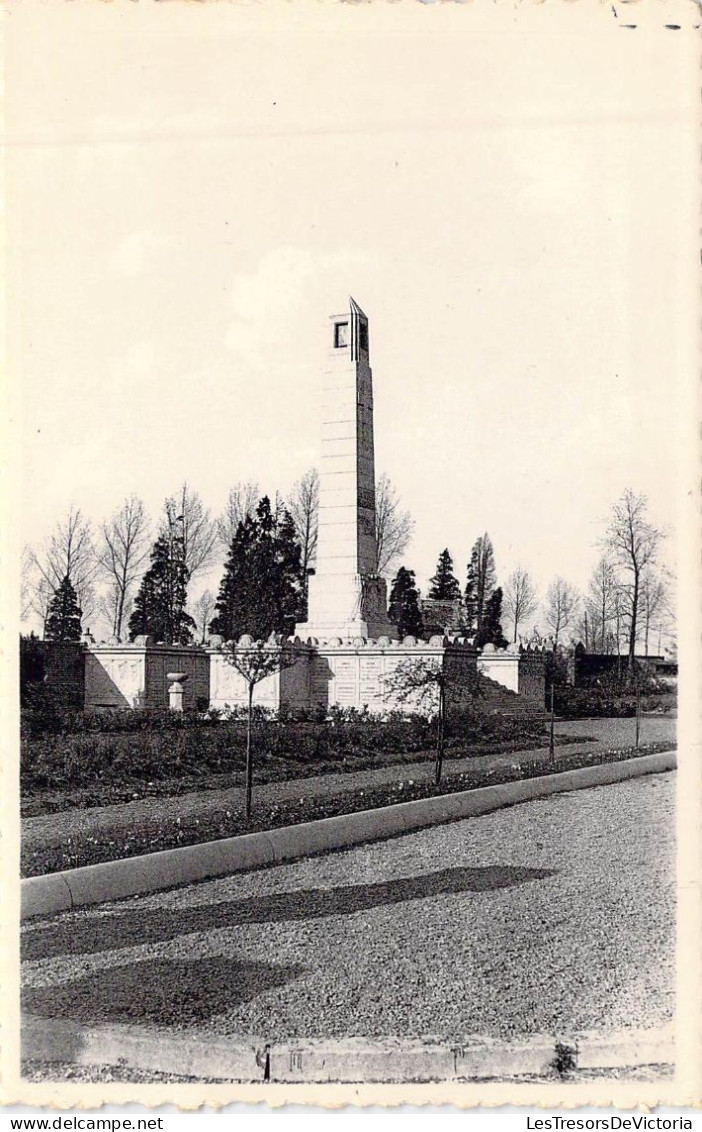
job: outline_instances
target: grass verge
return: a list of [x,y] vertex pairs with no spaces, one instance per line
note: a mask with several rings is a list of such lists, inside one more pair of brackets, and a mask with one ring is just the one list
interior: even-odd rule
[[34,876],[162,850],[292,825],[433,796],[467,790],[625,759],[670,749],[670,742],[648,744],[640,748],[626,747],[605,751],[598,750],[560,755],[552,767],[545,766],[543,761],[525,758],[496,768],[452,773],[449,765],[439,788],[422,772],[422,778],[414,778],[410,766],[406,774],[398,773],[398,780],[390,784],[317,796],[312,792],[297,799],[267,804],[264,796],[257,799],[254,791],[254,811],[251,821],[246,824],[243,813],[224,806],[185,818],[166,816],[158,806],[127,833],[102,829],[98,835],[88,829],[60,845],[34,846],[22,843],[22,876]]
[[[21,817],[36,817],[70,810],[94,808],[149,798],[169,798],[193,792],[222,790],[244,785],[244,770],[237,766],[224,773],[172,775],[147,781],[140,775],[125,773],[123,780],[116,782],[108,778],[83,785],[65,785],[51,787],[29,783],[22,788]],[[256,751],[254,755],[256,784],[260,785],[332,775],[349,774],[365,770],[409,766],[433,760],[435,752],[429,749],[410,751],[393,751],[357,752],[307,762]],[[513,753],[526,750],[529,742],[531,747],[548,745],[548,733],[544,731],[538,735],[499,741],[487,739],[449,749],[445,755],[448,764],[451,760]],[[555,739],[558,747],[597,741],[594,737],[560,736]]]

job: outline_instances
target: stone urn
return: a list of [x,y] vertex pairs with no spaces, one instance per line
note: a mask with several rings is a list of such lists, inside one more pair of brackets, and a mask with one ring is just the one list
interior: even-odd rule
[[172,710],[182,712],[184,691],[183,685],[188,678],[187,673],[178,672],[166,673],[166,678],[169,683],[168,693],[169,695],[169,708]]

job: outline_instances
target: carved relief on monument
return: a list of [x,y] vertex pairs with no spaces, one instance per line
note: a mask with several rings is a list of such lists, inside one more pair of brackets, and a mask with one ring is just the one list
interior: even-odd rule
[[357,494],[357,498],[358,506],[373,511],[375,508],[375,503],[374,490],[368,487],[364,487],[359,484]]
[[362,704],[373,705],[379,703],[382,699],[382,687],[381,683],[382,661],[379,656],[369,656],[363,658],[360,676],[360,700]]
[[378,576],[367,576],[362,579],[361,601],[360,612],[363,620],[372,620],[385,615],[385,589],[383,580]]
[[357,699],[358,665],[358,658],[354,655],[349,657],[340,656],[335,659],[334,670],[334,694],[335,702],[340,706],[355,706]]

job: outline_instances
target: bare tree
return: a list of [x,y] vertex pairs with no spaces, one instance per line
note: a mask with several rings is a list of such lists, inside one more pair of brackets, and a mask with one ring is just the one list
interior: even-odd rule
[[31,547],[25,545],[22,551],[20,569],[20,615],[21,621],[26,622],[34,611],[34,577],[35,567]]
[[445,746],[447,673],[442,661],[433,659],[409,659],[401,661],[386,678],[384,684],[384,694],[386,698],[391,696],[400,702],[414,702],[422,709],[436,714],[437,731],[436,735],[435,784],[439,785],[441,781]]
[[216,524],[218,537],[226,549],[229,550],[239,524],[248,516],[253,514],[259,500],[259,486],[257,482],[249,481],[238,483],[230,490],[224,512],[218,519]]
[[617,588],[616,571],[611,561],[605,556],[600,559],[595,568],[590,580],[585,603],[585,609],[591,629],[591,638],[593,651],[598,648],[603,653],[610,651],[612,639],[610,628],[616,616],[616,602]]
[[513,642],[517,641],[519,627],[533,614],[537,607],[537,590],[529,574],[522,566],[518,566],[508,577],[504,593],[504,610],[513,623]]
[[208,634],[209,624],[215,611],[216,599],[208,588],[197,598],[192,607],[192,612],[201,645],[205,643]]
[[31,547],[27,545],[22,551],[20,585],[21,615],[21,621],[30,621],[33,617],[38,624],[42,637],[45,632],[49,608],[55,589],[39,569],[35,554]]
[[128,617],[131,592],[149,552],[148,531],[148,522],[143,502],[133,494],[126,499],[122,505],[101,528],[102,542],[99,554],[100,567],[108,580],[108,589],[104,604],[106,614],[111,624],[113,635],[121,639],[123,624]]
[[83,621],[91,616],[95,608],[94,582],[99,566],[94,544],[92,524],[78,508],[71,507],[67,516],[58,522],[42,549],[38,552],[27,548],[28,564],[33,571],[34,579],[31,587],[32,595],[30,602],[37,616],[41,616],[44,625],[48,603],[64,578],[68,577],[75,591],[78,603],[83,613]]
[[548,587],[545,606],[545,623],[552,631],[555,648],[558,644],[561,634],[574,620],[580,604],[580,597],[576,590],[571,584],[561,577],[557,577]]
[[315,467],[307,471],[300,481],[295,483],[287,503],[287,508],[292,516],[298,541],[302,549],[301,562],[304,578],[315,563],[318,537],[319,503],[319,473]]
[[384,472],[379,478],[376,485],[376,533],[378,564],[378,573],[385,574],[405,551],[412,537],[415,524],[409,512],[401,508],[399,497],[389,477]]
[[211,563],[216,550],[217,528],[198,493],[191,490],[188,484],[184,483],[178,495],[167,499],[164,504],[164,515],[159,533],[182,548],[183,559],[190,581],[200,572],[206,570]]
[[627,489],[613,507],[605,542],[616,562],[629,578],[625,591],[628,599],[629,638],[628,653],[628,667],[633,673],[640,607],[642,578],[646,569],[655,561],[662,532],[650,523],[647,514],[647,500],[645,496]]
[[606,647],[606,652],[616,652],[617,656],[621,657],[621,645],[623,632],[626,621],[626,609],[625,596],[621,586],[618,583],[615,590],[614,601],[613,632],[609,635],[612,647]]
[[641,618],[643,630],[644,655],[649,656],[649,640],[651,631],[656,623],[660,626],[665,619],[668,611],[668,588],[664,577],[648,568],[642,575],[640,591],[641,613]]
[[664,642],[667,650],[676,653],[677,610],[676,589],[676,580],[674,574],[666,568],[661,571],[660,579],[663,589],[662,597],[652,612],[650,620],[650,632],[655,635],[656,645],[656,653],[661,656]]
[[586,652],[590,652],[594,641],[594,629],[591,608],[586,601],[583,605],[581,613],[576,623],[575,630],[577,636],[584,645]]
[[220,644],[220,650],[225,659],[245,681],[247,688],[246,759],[245,768],[245,815],[247,822],[251,817],[253,776],[252,739],[252,713],[254,689],[257,684],[267,677],[294,665],[298,659],[298,654],[290,644],[274,634],[266,642],[255,641],[250,637],[244,636],[237,642],[229,642]]

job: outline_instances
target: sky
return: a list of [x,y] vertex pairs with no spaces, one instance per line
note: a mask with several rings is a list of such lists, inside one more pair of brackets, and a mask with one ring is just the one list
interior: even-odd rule
[[626,487],[648,494],[652,518],[673,533],[678,495],[687,482],[690,374],[697,160],[697,50],[693,4],[680,5],[680,31],[665,30],[660,6],[636,7],[637,29],[623,28],[634,6],[324,5],[75,5],[6,7],[9,348],[16,393],[11,422],[19,450],[21,540],[37,546],[73,503],[99,523],[134,491],[153,514],[186,479],[216,514],[237,481],[257,480],[268,493],[285,492],[320,457],[320,391],[329,315],[344,309],[351,294],[369,316],[375,403],[376,469],[389,475],[417,527],[404,561],[424,585],[445,545],[462,581],[474,538],[488,530],[495,548],[499,582],[522,563],[544,588],[556,574],[585,587],[612,504]]

